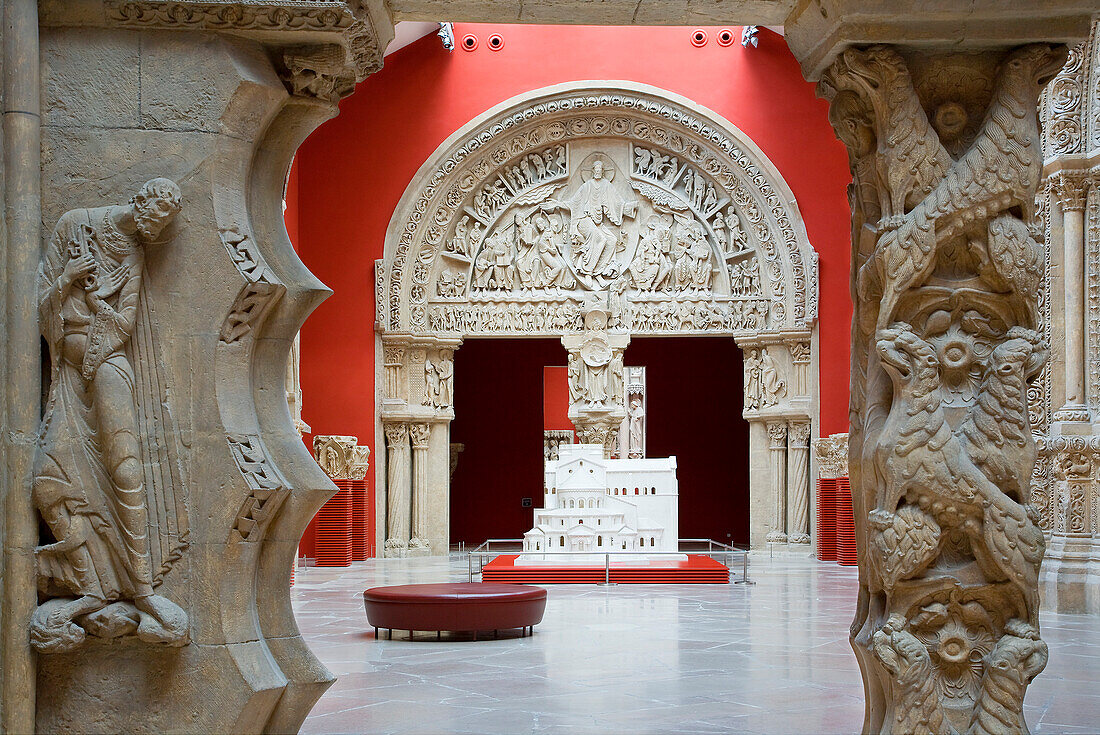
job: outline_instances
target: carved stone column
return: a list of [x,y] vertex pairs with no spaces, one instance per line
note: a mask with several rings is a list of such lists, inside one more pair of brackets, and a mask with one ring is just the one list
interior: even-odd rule
[[1044,548],[1043,533],[1023,504],[1035,456],[1025,392],[1047,359],[1038,328],[1037,293],[1043,270],[1042,252],[1028,229],[1043,160],[1035,105],[1040,89],[1065,61],[1065,48],[1036,45],[962,54],[880,46],[844,49],[825,73],[818,91],[831,101],[830,120],[849,152],[852,172],[854,303],[852,370],[851,477],[862,587],[851,639],[863,671],[868,703],[864,732],[1025,732],[1022,707],[1027,684],[1046,666],[1047,652],[1038,630],[1038,574]]
[[797,396],[809,396],[809,377],[811,358],[811,346],[809,340],[800,340],[789,343],[789,350],[794,371],[794,391]]
[[810,523],[809,456],[810,422],[790,422],[788,425],[787,474],[788,505],[787,512],[787,526],[788,542],[794,544],[810,544]]
[[787,542],[786,524],[787,520],[787,479],[786,475],[787,465],[786,457],[787,447],[787,426],[785,422],[779,421],[766,423],[769,442],[769,454],[771,462],[771,480],[775,495],[774,516],[773,529],[765,536],[768,543]]
[[601,306],[592,306],[582,312],[584,317],[584,328],[581,332],[563,335],[562,342],[569,352],[568,373],[570,400],[569,417],[576,428],[580,443],[603,445],[606,457],[612,457],[618,447],[618,431],[626,416],[624,351],[631,337],[627,334],[608,331],[609,311]]
[[1056,421],[1088,422],[1089,414],[1086,398],[1086,341],[1085,242],[1084,213],[1089,183],[1086,171],[1060,171],[1052,181],[1052,189],[1062,213],[1063,231],[1062,253],[1064,298],[1065,378],[1065,404],[1053,414]]
[[412,450],[412,521],[411,534],[408,546],[410,555],[430,555],[431,551],[427,523],[429,484],[428,450],[432,426],[427,423],[411,423],[409,428]]
[[404,557],[408,550],[411,531],[411,490],[410,467],[411,463],[409,441],[410,428],[408,423],[402,422],[384,423],[387,446],[387,514],[386,537],[384,552],[385,557]]
[[1049,556],[1045,563],[1041,586],[1044,607],[1064,613],[1095,614],[1100,611],[1100,587],[1097,583],[1097,557],[1100,552],[1100,480],[1100,436],[1071,436],[1046,436],[1043,451],[1051,473],[1046,478],[1048,495],[1042,499],[1049,505],[1044,516],[1050,521]]

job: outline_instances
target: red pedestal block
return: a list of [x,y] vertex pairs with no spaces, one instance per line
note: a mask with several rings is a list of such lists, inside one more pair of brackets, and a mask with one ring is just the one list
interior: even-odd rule
[[837,517],[836,515],[837,562],[841,565],[850,566],[857,565],[858,561],[853,506],[849,478],[845,477],[837,479],[836,496]]
[[345,480],[333,480],[339,490],[321,509],[315,517],[316,527],[315,558],[317,567],[342,567],[349,566],[353,558],[353,514],[352,491],[348,486],[353,481]]
[[818,559],[822,561],[837,561],[836,485],[838,481],[834,478],[818,478],[817,499],[817,539]]
[[368,484],[366,479],[337,481],[346,484],[351,493],[352,519],[351,531],[352,535],[352,561],[364,561],[371,557],[368,533]]

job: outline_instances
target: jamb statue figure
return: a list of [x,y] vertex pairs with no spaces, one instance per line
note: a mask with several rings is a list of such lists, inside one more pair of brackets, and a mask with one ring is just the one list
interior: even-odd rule
[[109,638],[135,632],[142,641],[179,646],[189,642],[189,623],[186,611],[153,589],[187,545],[186,512],[182,505],[182,470],[178,460],[179,444],[159,374],[154,329],[144,282],[145,248],[155,241],[181,210],[181,191],[173,181],[159,177],[144,184],[129,205],[70,210],[60,218],[41,262],[38,283],[39,326],[50,350],[52,370],[48,399],[33,464],[33,501],[55,540],[36,549],[40,602],[31,623],[31,642],[39,652],[68,652],[82,643],[88,633]]

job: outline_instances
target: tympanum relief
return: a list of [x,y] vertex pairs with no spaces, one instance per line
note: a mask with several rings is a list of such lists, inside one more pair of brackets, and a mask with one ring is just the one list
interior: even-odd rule
[[395,213],[384,260],[377,264],[380,327],[388,332],[482,334],[557,334],[582,328],[580,314],[591,294],[617,294],[621,328],[636,333],[708,332],[733,334],[772,328],[804,328],[816,319],[816,262],[786,186],[749,142],[736,140],[699,110],[626,84],[593,90],[584,88],[532,93],[524,102],[471,123],[464,135],[440,150],[408,191]]
[[42,653],[66,652],[80,645],[88,635],[111,638],[135,633],[142,641],[180,646],[189,642],[188,614],[155,590],[188,546],[186,488],[180,461],[181,442],[169,409],[153,305],[143,280],[145,248],[172,247],[161,237],[183,206],[179,186],[167,179],[154,179],[144,184],[129,204],[68,211],[60,218],[40,264],[38,291],[40,329],[50,350],[51,380],[34,462],[32,499],[52,539],[35,549],[40,604],[32,620],[31,644]]
[[[596,139],[555,145],[524,155],[478,189],[455,222],[442,250],[428,320],[432,330],[468,332],[554,332],[577,328],[586,292],[614,292],[620,296],[622,326],[633,331],[731,331],[764,328],[769,308],[755,251],[751,248],[736,205],[714,179],[676,156],[625,141]],[[446,305],[448,301],[470,302],[459,306]]]

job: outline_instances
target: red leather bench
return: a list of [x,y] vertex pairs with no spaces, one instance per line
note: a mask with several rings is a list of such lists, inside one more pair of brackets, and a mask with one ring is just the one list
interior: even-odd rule
[[524,628],[524,634],[533,633],[533,626],[541,622],[545,608],[547,594],[545,589],[528,585],[481,583],[449,583],[445,584],[420,584],[377,587],[366,590],[363,594],[368,623],[374,627],[376,639],[379,628],[388,629],[391,639],[393,629],[416,631],[436,631],[438,636],[441,631],[475,632],[493,630],[496,635],[501,629]]

